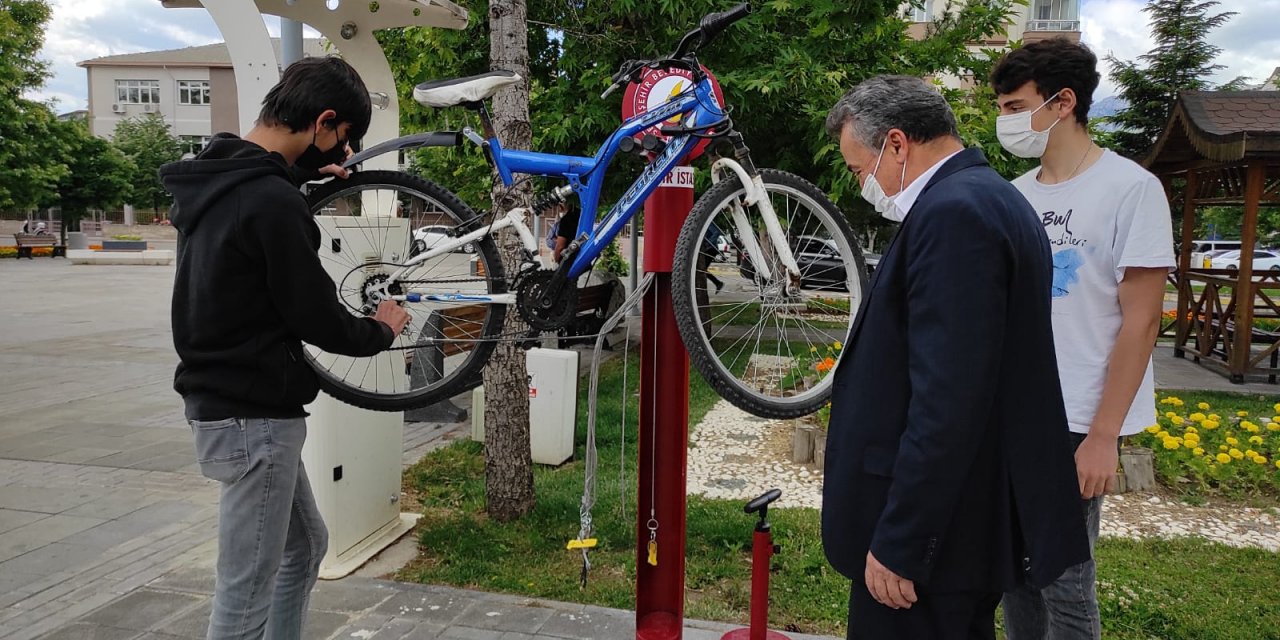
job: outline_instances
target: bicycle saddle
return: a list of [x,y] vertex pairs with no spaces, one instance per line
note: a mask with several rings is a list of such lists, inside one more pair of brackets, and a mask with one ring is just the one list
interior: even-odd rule
[[500,89],[520,82],[523,78],[511,71],[499,70],[473,76],[426,82],[416,86],[414,90],[414,99],[425,106],[439,108],[483,101],[491,97]]

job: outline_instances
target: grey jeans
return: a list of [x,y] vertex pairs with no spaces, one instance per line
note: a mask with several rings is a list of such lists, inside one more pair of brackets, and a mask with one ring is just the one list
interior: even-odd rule
[[197,456],[203,475],[221,483],[218,530],[218,552],[215,593],[207,638],[211,640],[239,640],[244,639],[299,640],[310,593],[317,579],[319,565],[327,550],[328,534],[320,515],[300,455],[307,431],[304,419],[231,419],[216,421],[191,421]]
[[[1101,636],[1101,625],[1096,593],[1096,566],[1093,558],[1081,564],[1069,568],[1054,582],[1043,589],[1038,590],[1024,585],[1005,593],[1002,602],[1008,640],[1098,640]],[[1091,553],[1099,534],[1101,505],[1103,498],[1099,497],[1081,501],[1085,513]],[[1072,448],[1078,448],[1085,436],[1081,434],[1071,433]]]

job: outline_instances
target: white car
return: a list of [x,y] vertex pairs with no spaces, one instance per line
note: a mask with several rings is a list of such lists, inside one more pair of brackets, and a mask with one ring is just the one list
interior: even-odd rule
[[[450,239],[451,228],[443,225],[428,225],[416,229],[413,233],[413,243],[410,256],[416,255]],[[469,254],[476,253],[474,243],[467,243],[455,251],[461,251]]]
[[[1269,250],[1255,249],[1253,256],[1253,268],[1254,272],[1271,270],[1280,271],[1280,252]],[[1238,270],[1240,265],[1240,250],[1232,250],[1210,258],[1212,268],[1217,269]]]

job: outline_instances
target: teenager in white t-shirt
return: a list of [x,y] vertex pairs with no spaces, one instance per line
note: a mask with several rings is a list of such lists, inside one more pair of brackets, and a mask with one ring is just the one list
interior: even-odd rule
[[[1053,252],[1053,332],[1066,411],[1076,453],[1077,473],[1092,545],[1098,535],[1102,496],[1110,488],[1118,465],[1118,438],[1138,432],[1156,421],[1151,355],[1160,324],[1166,274],[1175,266],[1169,205],[1160,181],[1136,163],[1096,145],[1087,130],[1088,112],[1099,78],[1096,57],[1086,46],[1059,38],[1032,43],[1004,55],[990,76],[1001,112],[996,131],[1003,146],[1016,156],[1041,159],[1041,166],[1013,181],[1041,218]],[[1044,590],[1019,589],[1006,594],[1003,603],[1009,640],[1098,639],[1101,633],[1095,586],[1095,566],[1092,560],[1069,570]]]

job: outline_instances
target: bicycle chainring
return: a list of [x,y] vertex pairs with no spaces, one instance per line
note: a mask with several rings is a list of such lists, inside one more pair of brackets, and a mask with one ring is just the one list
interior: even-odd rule
[[554,271],[542,270],[524,272],[516,284],[516,306],[520,315],[532,328],[542,331],[554,331],[566,326],[576,312],[578,291],[573,282],[566,282],[559,295],[549,306],[544,307],[541,303],[542,295],[549,285],[554,275]]

